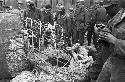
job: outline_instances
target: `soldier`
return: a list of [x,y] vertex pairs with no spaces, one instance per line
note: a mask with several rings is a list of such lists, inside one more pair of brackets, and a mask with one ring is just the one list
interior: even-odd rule
[[18,9],[21,10],[21,5],[22,7],[23,3],[22,1],[18,1]]
[[24,19],[26,19],[26,17],[30,18],[34,20],[38,20],[43,21],[42,19],[42,15],[40,9],[39,9],[35,7],[35,3],[34,0],[27,0],[26,5],[27,3],[27,8],[24,12]]
[[[36,21],[43,21],[43,19],[42,18],[43,18],[43,16],[42,17],[41,10],[40,9],[38,9],[35,7],[35,4],[33,0],[27,0],[26,3],[27,4],[27,9],[26,10],[24,10],[23,20],[26,20],[27,17],[32,19],[32,20],[36,20]],[[39,43],[38,42],[39,42],[38,37],[36,37],[34,38],[34,46],[35,48],[38,48],[38,45]],[[30,44],[32,44],[32,39],[30,39]],[[26,22],[24,21],[24,26],[26,26]],[[30,29],[31,27],[29,27]],[[26,27],[27,28],[27,27]]]
[[[89,68],[88,77],[85,79],[89,79],[88,78],[92,80],[97,80],[98,76],[100,73],[102,69],[103,65],[110,55],[111,52],[109,51],[109,47],[105,45],[100,44],[98,45],[101,45],[100,50],[98,52],[100,53],[97,53],[97,56],[95,61],[90,69]],[[118,6],[118,2],[112,2],[109,4],[105,5],[105,6],[107,10],[108,15],[111,19],[111,16],[113,18],[119,10],[121,8]],[[113,19],[109,20],[109,22],[107,26],[108,29],[112,24],[111,22],[112,20]],[[102,30],[107,31],[105,29]],[[114,10],[109,10],[112,9]]]
[[113,34],[107,33],[100,33],[100,37],[104,38],[104,39],[110,43],[110,47],[109,49],[111,52],[110,56],[107,60],[103,66],[102,70],[96,82],[125,82],[125,57],[124,53],[125,55],[125,26],[124,28],[125,22],[125,0],[119,0],[119,3],[122,8],[113,18],[109,23],[110,23],[110,26],[107,26],[111,29],[112,33]]
[[74,33],[73,32],[75,24],[74,15],[74,9],[73,8],[69,8],[69,14],[71,22],[71,27],[69,29],[70,36],[72,37],[72,43],[74,43],[73,40],[74,42],[73,35]]
[[49,5],[45,5],[45,10],[42,11],[43,18],[43,22],[46,24],[47,23],[51,23],[49,24],[54,25],[53,16],[51,12],[51,5],[47,4]]
[[64,6],[60,6],[60,7],[57,14],[56,13],[55,20],[57,23],[58,24],[63,28],[64,34],[64,39],[65,45],[71,46],[70,36],[69,29],[71,26],[71,21],[68,15],[65,10]]
[[[88,32],[87,36],[88,42],[88,46],[90,46],[91,42],[92,34],[93,36],[93,43],[97,49],[97,37],[94,32],[94,25],[97,24],[105,24],[106,25],[108,21],[107,15],[108,17],[106,9],[104,7],[100,7],[97,5],[94,7],[95,8],[90,11],[91,13],[90,14],[89,18],[90,17],[91,17],[89,23]],[[102,1],[101,4],[102,6]],[[98,9],[98,7],[99,7],[99,8]],[[93,12],[91,12],[91,11],[92,11]]]
[[75,22],[74,33],[73,31],[74,35],[73,34],[74,43],[75,43],[79,42],[81,46],[82,44],[83,46],[84,40],[84,36],[86,31],[85,20],[85,9],[84,5],[79,5],[78,7],[77,5],[77,9],[76,7],[74,18],[75,16]]

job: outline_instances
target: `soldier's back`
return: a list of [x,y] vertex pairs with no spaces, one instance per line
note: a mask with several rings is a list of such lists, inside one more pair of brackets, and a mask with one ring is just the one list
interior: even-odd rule
[[30,18],[34,20],[41,20],[42,17],[41,10],[37,8],[33,9],[35,10],[30,10],[28,9],[24,10],[24,16]]

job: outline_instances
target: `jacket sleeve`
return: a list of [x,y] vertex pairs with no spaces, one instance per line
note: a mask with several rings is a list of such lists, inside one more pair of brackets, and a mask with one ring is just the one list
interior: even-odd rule
[[26,24],[25,19],[26,21],[26,10],[25,12],[24,10],[22,20],[24,28]]
[[125,56],[125,40],[117,39],[115,43],[115,48],[116,52],[118,55]]
[[71,26],[71,21],[69,17],[67,17],[65,23],[66,21],[67,30],[69,33]]
[[54,24],[53,15],[51,13],[50,15],[50,22],[53,26]]

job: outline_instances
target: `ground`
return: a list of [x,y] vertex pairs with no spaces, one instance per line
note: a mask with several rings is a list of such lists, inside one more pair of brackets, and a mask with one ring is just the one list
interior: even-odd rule
[[[5,78],[6,79],[10,78],[11,76],[10,72],[9,74],[8,66],[6,58],[6,54],[8,49],[9,43],[7,39],[9,36],[14,34],[14,32],[9,33],[10,31],[8,32],[3,31],[3,30],[8,29],[14,28],[13,24],[12,26],[11,24],[10,26],[8,22],[5,21],[12,21],[5,18],[9,17],[7,18],[9,18],[15,14],[5,13],[0,13],[0,78],[0,82],[5,82],[7,81],[2,81],[1,79]],[[8,23],[8,26],[5,26],[7,25]],[[2,20],[5,19],[7,20]],[[6,25],[4,25],[5,23]],[[7,27],[9,28],[6,28]]]

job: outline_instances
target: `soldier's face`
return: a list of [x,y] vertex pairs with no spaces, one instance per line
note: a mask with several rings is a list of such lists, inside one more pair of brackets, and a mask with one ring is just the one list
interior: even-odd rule
[[35,7],[34,3],[28,2],[27,1],[27,6],[29,9],[33,9]]
[[123,8],[125,9],[125,0],[119,0],[119,5]]

